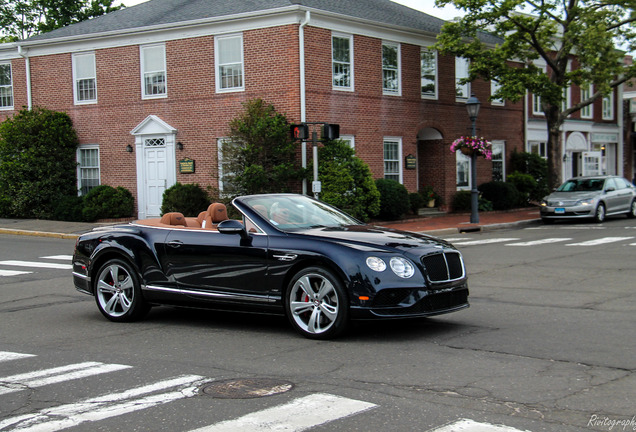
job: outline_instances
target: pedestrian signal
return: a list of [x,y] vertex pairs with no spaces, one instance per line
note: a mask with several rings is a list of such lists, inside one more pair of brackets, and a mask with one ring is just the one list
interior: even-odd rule
[[330,141],[333,140],[338,139],[340,135],[339,132],[339,125],[337,124],[325,124],[322,129],[322,139],[326,141]]
[[292,139],[299,140],[305,140],[309,138],[309,133],[308,126],[305,124],[294,124],[290,126],[291,135]]

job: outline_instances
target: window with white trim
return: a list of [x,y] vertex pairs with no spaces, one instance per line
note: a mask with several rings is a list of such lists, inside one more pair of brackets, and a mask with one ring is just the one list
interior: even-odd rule
[[502,140],[497,142],[493,141],[492,144],[492,181],[505,181],[505,144]]
[[602,102],[602,116],[603,120],[614,120],[614,94],[613,92],[603,97]]
[[243,46],[243,39],[242,35],[226,35],[215,37],[216,87],[217,92],[244,91],[244,69]]
[[75,104],[80,104],[97,103],[96,74],[95,54],[91,52],[89,53],[83,53],[73,54],[72,60],[74,87],[74,98]]
[[491,100],[491,105],[499,106],[503,106],[504,104],[504,99],[503,99],[499,97],[494,97],[495,94],[500,90],[501,86],[499,82],[495,80],[491,80],[491,97],[493,97]]
[[471,157],[468,156],[459,151],[455,152],[456,158],[456,188],[459,190],[468,190],[471,188],[470,173]]
[[438,99],[437,86],[438,78],[437,73],[438,69],[437,60],[437,51],[422,47],[420,54],[421,76],[421,94],[422,98]]
[[461,57],[455,57],[455,70],[456,92],[456,100],[467,100],[470,95],[470,83],[468,82],[461,84],[460,82],[464,79],[468,78],[469,74],[469,60]]
[[528,143],[528,152],[531,153],[536,154],[542,157],[543,158],[547,158],[547,146],[545,142],[540,142],[532,141]]
[[220,138],[217,140],[218,150],[218,173],[219,191],[222,196],[232,196],[237,190],[234,181],[236,173],[231,167],[231,161],[236,160],[235,156],[240,146],[229,138]]
[[355,136],[353,135],[341,135],[339,139],[345,142],[347,145],[353,149],[355,149]]
[[383,84],[383,94],[388,95],[401,95],[400,68],[400,44],[391,42],[383,42],[382,47],[382,62]]
[[[589,104],[581,108],[580,113],[581,118],[585,118],[588,119],[593,118],[593,104]],[[590,98],[592,93],[592,85],[590,84],[580,89],[580,99],[582,102]]]
[[[534,115],[543,116],[544,114],[542,107],[541,96],[534,93],[532,95],[532,114]],[[546,74],[546,66],[544,65],[535,65],[540,69],[541,69],[543,74]]]
[[351,35],[332,35],[332,85],[334,89],[353,91],[354,87],[353,82],[353,39]]
[[77,150],[78,173],[77,174],[79,195],[85,195],[93,188],[100,185],[100,170],[99,147],[98,145],[82,145]]
[[166,82],[167,78],[165,44],[140,46],[140,56],[142,88],[142,98],[145,99],[167,97],[167,89]]
[[402,183],[402,166],[401,162],[402,146],[402,138],[393,138],[385,137],[383,143],[384,151],[383,149],[384,167],[384,179],[391,179]]
[[0,110],[4,110],[13,109],[13,93],[12,74],[12,70],[11,63],[0,63]]

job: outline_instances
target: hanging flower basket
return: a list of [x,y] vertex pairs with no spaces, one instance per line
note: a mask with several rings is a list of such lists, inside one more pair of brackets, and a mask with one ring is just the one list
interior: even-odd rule
[[450,147],[451,152],[461,151],[464,155],[471,156],[475,153],[478,156],[482,156],[488,160],[492,160],[492,144],[483,138],[471,137],[461,137],[453,142]]

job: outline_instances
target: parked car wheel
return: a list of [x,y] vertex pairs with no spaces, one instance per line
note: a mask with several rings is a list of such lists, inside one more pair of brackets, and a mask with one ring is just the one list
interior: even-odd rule
[[634,199],[631,204],[630,210],[627,214],[627,217],[630,218],[636,218],[636,199]]
[[286,297],[286,312],[292,324],[303,336],[314,339],[326,339],[334,337],[339,334],[345,329],[348,319],[348,301],[340,280],[326,269],[319,267],[311,267],[301,271],[294,276],[290,282]]
[[143,299],[137,275],[130,265],[124,261],[119,259],[113,259],[108,261],[100,267],[95,284],[95,296],[98,308],[103,315],[111,321],[122,322],[134,321],[141,318],[147,313],[150,308]]
[[605,219],[606,215],[606,211],[605,206],[603,203],[599,203],[599,205],[598,205],[594,216],[594,220],[599,223],[602,223]]

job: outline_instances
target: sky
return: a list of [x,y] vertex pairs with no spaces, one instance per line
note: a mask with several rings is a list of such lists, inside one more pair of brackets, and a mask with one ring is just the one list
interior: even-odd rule
[[[395,2],[445,20],[450,20],[461,14],[453,6],[447,6],[443,8],[439,8],[435,7],[434,0],[394,0]],[[129,7],[131,6],[148,0],[122,0],[119,2]]]

